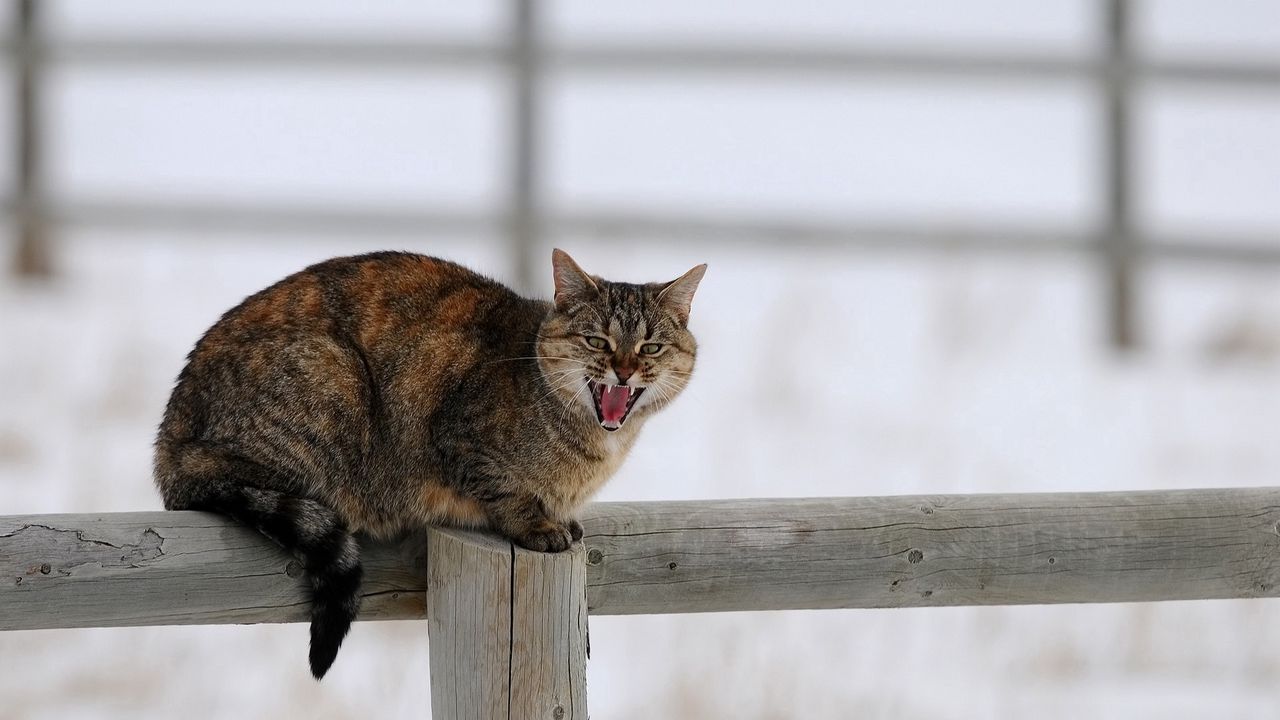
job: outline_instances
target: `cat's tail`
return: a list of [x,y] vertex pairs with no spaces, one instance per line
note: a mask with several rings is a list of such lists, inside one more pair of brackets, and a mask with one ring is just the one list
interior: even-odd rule
[[241,486],[228,488],[207,509],[225,513],[261,532],[298,556],[302,561],[313,590],[310,633],[311,637],[309,658],[311,673],[320,680],[330,668],[347,633],[359,610],[362,569],[357,542],[333,510],[316,501],[275,491]]
[[[270,489],[234,484],[247,472],[252,477],[252,468],[223,468],[242,472],[218,473],[218,478],[186,478],[180,483],[188,489],[180,498],[165,492],[166,506],[170,509],[205,510],[224,514],[259,531],[298,557],[302,562],[312,587],[311,637],[309,658],[311,673],[320,680],[330,668],[344,639],[359,611],[361,582],[363,573],[358,543],[334,509],[314,500]],[[188,446],[190,450],[204,456],[199,464],[207,468],[211,459],[203,448]],[[198,463],[180,463],[189,467]]]

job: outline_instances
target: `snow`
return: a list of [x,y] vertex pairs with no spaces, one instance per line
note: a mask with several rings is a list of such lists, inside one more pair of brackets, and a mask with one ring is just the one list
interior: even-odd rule
[[[551,241],[593,272],[625,280],[671,279],[701,261],[711,265],[692,310],[702,355],[688,394],[650,426],[600,500],[1132,489],[1276,485],[1280,472],[1280,270],[1169,264],[1144,271],[1139,310],[1146,349],[1119,357],[1104,345],[1101,272],[1092,257],[975,257],[701,244],[688,237],[549,237],[545,293]],[[560,72],[547,83],[545,202],[560,211],[623,207],[829,220],[899,217],[927,223],[1003,221],[1089,230],[1099,216],[1096,95],[1080,83],[943,85],[895,80],[604,76]],[[789,612],[591,618],[590,706],[596,718],[1094,718],[1271,717],[1280,698],[1280,618],[1267,600],[1126,605]],[[293,69],[210,71],[120,66],[56,71],[48,98],[50,186],[61,198],[451,207],[480,212],[504,200],[506,87],[497,71],[353,73]],[[317,259],[383,248],[377,238],[75,228],[57,237],[60,276],[47,286],[0,277],[0,513],[109,512],[160,508],[150,480],[150,444],[171,384],[193,342],[222,312],[248,294]],[[307,674],[305,625],[76,630],[0,633],[0,718],[423,718],[430,701],[424,623],[359,623],[323,684]],[[777,24],[767,2],[646,4],[554,2],[545,26],[554,39],[605,42],[724,35],[725,42],[867,42],[992,50],[1013,46],[1079,56],[1095,45],[1090,3],[922,2],[879,7],[812,0]],[[1138,223],[1157,232],[1263,236],[1280,229],[1275,99],[1263,94],[1152,86],[1137,98]],[[503,31],[504,8],[496,4],[396,4],[373,13],[328,0],[264,10],[234,2],[184,6],[61,2],[51,16],[56,37],[189,32],[217,38],[287,24],[298,37],[460,34],[481,40]],[[1150,4],[1138,31],[1145,50],[1163,57],[1278,47],[1273,7],[1238,1],[1211,5],[1175,0]],[[449,257],[500,278],[509,271],[500,237],[469,236],[397,241],[392,246]]]
[[[1215,358],[1196,346],[1243,306],[1275,323],[1280,316],[1280,293],[1270,275],[1236,277],[1206,290],[1202,274],[1160,276],[1153,314],[1178,313],[1181,335],[1161,332],[1150,353],[1119,360],[1100,345],[1091,266],[1060,261],[941,260],[703,250],[616,256],[588,245],[577,257],[589,269],[624,279],[672,278],[700,259],[712,264],[693,308],[702,349],[697,378],[686,396],[648,427],[633,456],[600,497],[611,500],[1274,485],[1280,458],[1272,431],[1280,420],[1280,376],[1275,355]],[[1280,627],[1267,602],[1214,602],[1138,605],[790,612],[593,618],[589,684],[596,718],[829,717],[955,718],[1020,716],[1126,718],[1260,716],[1277,698]],[[246,293],[315,258],[368,248],[356,242],[296,245],[229,241],[175,245],[163,238],[113,238],[99,233],[64,245],[68,273],[52,289],[7,284],[0,295],[0,480],[6,513],[121,511],[159,508],[149,477],[150,437],[183,356],[207,323]],[[329,678],[317,686],[306,673],[304,625],[47,631],[0,634],[0,689],[8,716],[23,718],[170,717],[199,706],[212,717],[420,717],[428,700],[426,634],[421,623],[358,624]],[[442,241],[413,246],[501,272],[495,245]]]

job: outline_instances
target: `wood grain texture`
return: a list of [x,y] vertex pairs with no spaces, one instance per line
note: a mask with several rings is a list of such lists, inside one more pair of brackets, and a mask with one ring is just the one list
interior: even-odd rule
[[512,592],[512,547],[509,541],[473,533],[450,530],[428,531],[428,623],[432,717],[441,720],[490,720],[509,717],[511,668]]
[[1136,492],[923,496],[594,504],[587,515],[588,595],[591,614],[625,614],[753,610],[1142,601],[1274,597],[1280,594],[1280,487]]
[[584,720],[588,718],[586,703],[587,613],[585,550],[582,543],[575,543],[568,552],[553,554],[538,553],[520,548],[514,550],[513,656],[528,660],[514,665],[511,679],[511,718],[547,718],[553,720]]
[[[138,513],[19,516],[0,517],[0,630],[190,624],[221,624],[308,621],[310,592],[297,561],[256,532],[216,515],[196,512],[142,512]],[[425,618],[425,539],[420,536],[389,545],[367,545],[364,549],[366,569],[361,619]]]
[[[922,496],[595,504],[585,512],[587,601],[592,615],[750,610],[1250,598],[1280,596],[1280,487],[1137,492]],[[0,517],[0,629],[216,623],[294,622],[307,620],[306,586],[293,559],[257,534],[218,516],[191,512]],[[419,537],[388,546],[366,545],[367,579],[362,619],[426,618],[424,541]]]
[[542,718],[549,720],[587,719],[585,685],[586,611],[584,550],[580,543],[565,553],[545,554],[514,548],[510,542],[477,533],[447,529],[433,529],[428,532],[428,612],[433,717],[442,720],[476,720]]

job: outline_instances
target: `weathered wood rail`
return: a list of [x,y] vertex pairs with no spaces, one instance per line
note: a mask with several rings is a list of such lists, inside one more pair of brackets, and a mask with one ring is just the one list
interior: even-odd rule
[[[529,552],[483,534],[437,529],[390,544],[367,545],[363,619],[430,619],[434,706],[438,717],[587,717],[583,681],[586,615],[753,610],[1144,601],[1273,597],[1280,595],[1280,487],[1167,491],[919,496],[594,504],[585,512],[585,545],[557,557]],[[291,622],[307,620],[307,588],[298,563],[255,533],[216,516],[191,512],[0,517],[0,630],[174,624]]]

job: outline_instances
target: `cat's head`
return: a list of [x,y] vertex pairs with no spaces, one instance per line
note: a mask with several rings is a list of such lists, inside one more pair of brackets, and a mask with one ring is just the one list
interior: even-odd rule
[[696,341],[687,328],[692,299],[707,265],[696,266],[673,282],[636,284],[609,281],[587,274],[565,253],[557,248],[552,255],[555,287],[554,308],[542,325],[538,343],[539,365],[553,392],[572,409],[599,423],[606,430],[615,431],[629,421],[661,409],[683,390],[690,379],[696,356]]

